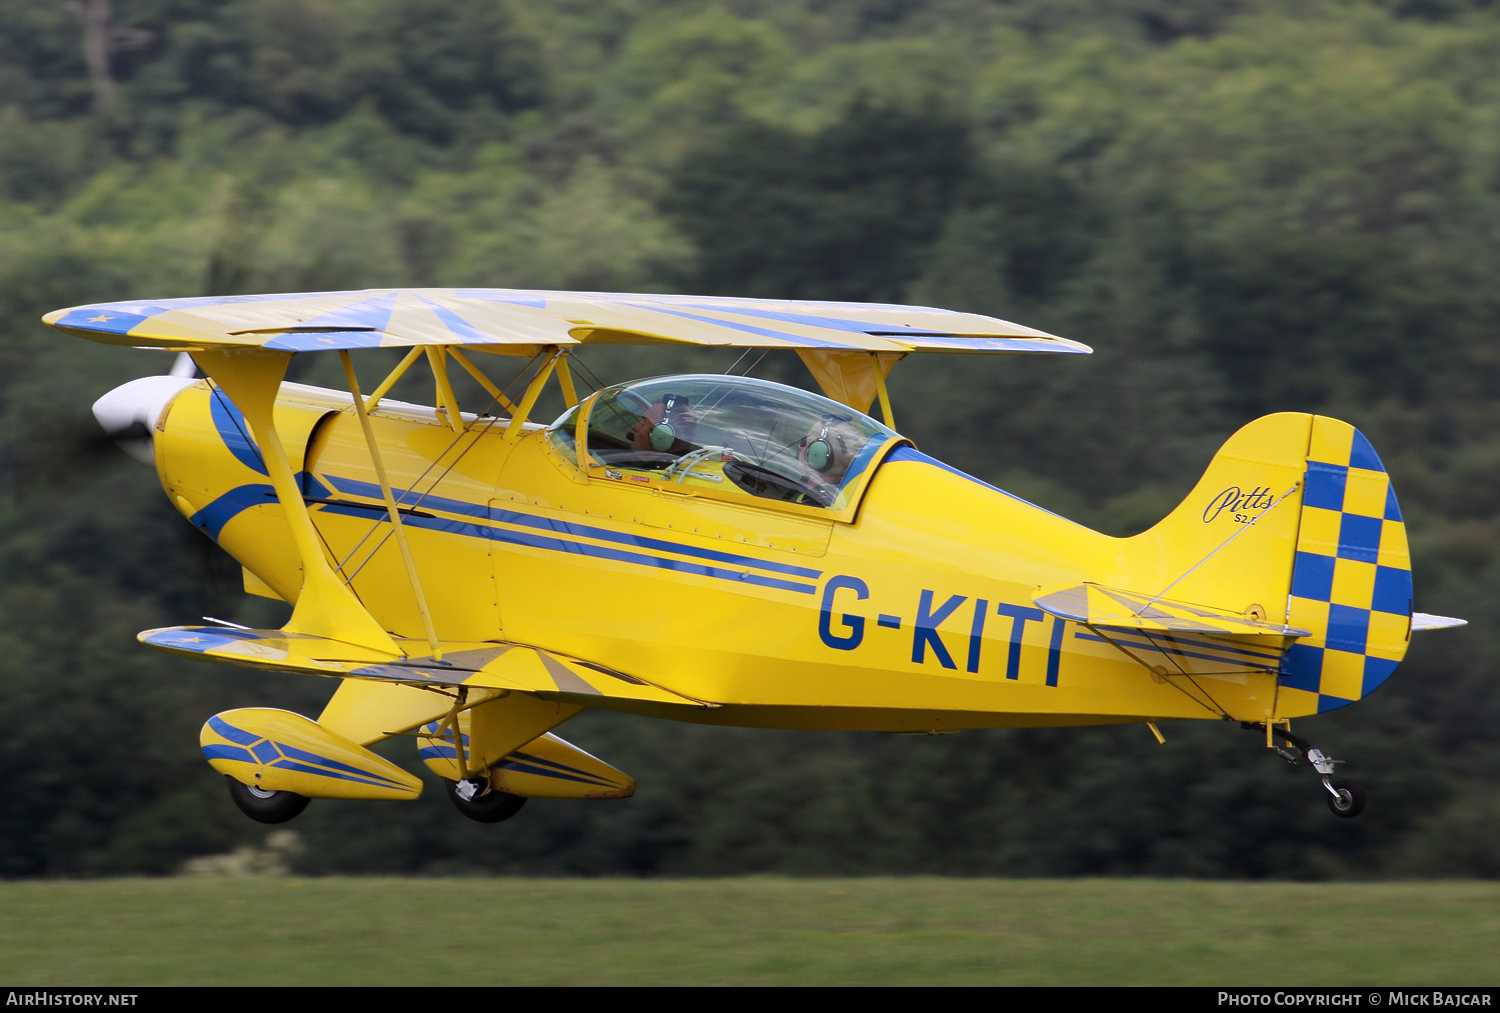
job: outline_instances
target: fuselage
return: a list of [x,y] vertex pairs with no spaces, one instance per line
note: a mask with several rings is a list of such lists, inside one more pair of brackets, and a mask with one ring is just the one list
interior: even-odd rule
[[[1152,590],[1182,572],[1218,534],[1209,530],[1193,544],[1152,531],[1126,540],[1099,534],[947,467],[893,437],[876,447],[839,510],[733,494],[726,483],[581,467],[545,428],[533,425],[507,440],[503,421],[470,418],[461,436],[434,409],[386,401],[370,415],[439,636],[447,641],[523,643],[625,673],[720,707],[659,714],[715,723],[776,727],[902,731],[1221,717],[1094,630],[1045,613],[1033,603],[1037,590],[1090,582]],[[414,596],[395,546],[366,443],[347,394],[286,383],[277,404],[277,424],[330,560],[381,625],[404,638],[423,636]],[[248,585],[294,603],[302,583],[296,552],[248,431],[227,400],[202,381],[178,394],[158,424],[155,462],[176,508],[244,565]],[[1278,707],[1275,660],[1221,639],[1182,638],[1177,663],[1192,669],[1221,711],[1244,721],[1296,715]],[[658,714],[650,705],[611,702],[620,709]]]

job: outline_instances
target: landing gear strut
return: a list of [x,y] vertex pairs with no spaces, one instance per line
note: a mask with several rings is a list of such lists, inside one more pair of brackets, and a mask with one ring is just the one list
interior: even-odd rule
[[[1266,731],[1268,745],[1291,764],[1296,765],[1303,759],[1310,763],[1321,777],[1322,783],[1329,795],[1328,804],[1334,815],[1346,819],[1360,815],[1365,805],[1365,793],[1361,786],[1352,780],[1331,781],[1335,765],[1341,762],[1328,757],[1305,740],[1293,734],[1287,729],[1259,723],[1242,722],[1241,727],[1246,730]],[[1293,747],[1295,751],[1274,744],[1278,739]]]

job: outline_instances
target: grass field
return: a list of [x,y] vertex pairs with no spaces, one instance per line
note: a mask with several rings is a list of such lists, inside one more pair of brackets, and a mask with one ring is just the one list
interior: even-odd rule
[[1493,985],[1500,981],[1500,884],[1257,884],[1146,880],[1022,881],[937,879],[796,880],[765,878],[676,881],[487,879],[279,879],[269,878],[0,883],[0,986],[198,984],[908,984]]

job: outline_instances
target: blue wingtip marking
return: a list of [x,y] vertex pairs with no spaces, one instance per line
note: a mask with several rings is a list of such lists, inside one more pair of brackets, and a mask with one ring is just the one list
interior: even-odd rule
[[223,647],[247,638],[231,635],[239,631],[228,630],[209,632],[202,629],[188,629],[186,630],[169,630],[147,637],[144,642],[148,645],[200,653]]
[[55,326],[74,328],[102,333],[127,334],[135,327],[149,318],[149,314],[145,315],[112,307],[107,305],[81,308],[71,311],[58,320]]

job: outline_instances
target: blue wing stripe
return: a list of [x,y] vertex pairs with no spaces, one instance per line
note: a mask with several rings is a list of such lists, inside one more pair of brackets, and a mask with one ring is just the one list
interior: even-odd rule
[[725,328],[783,340],[795,345],[850,349],[863,349],[864,345],[828,340],[821,340],[703,315],[670,309],[663,305],[657,305],[633,303],[628,305],[638,308],[713,324]]

